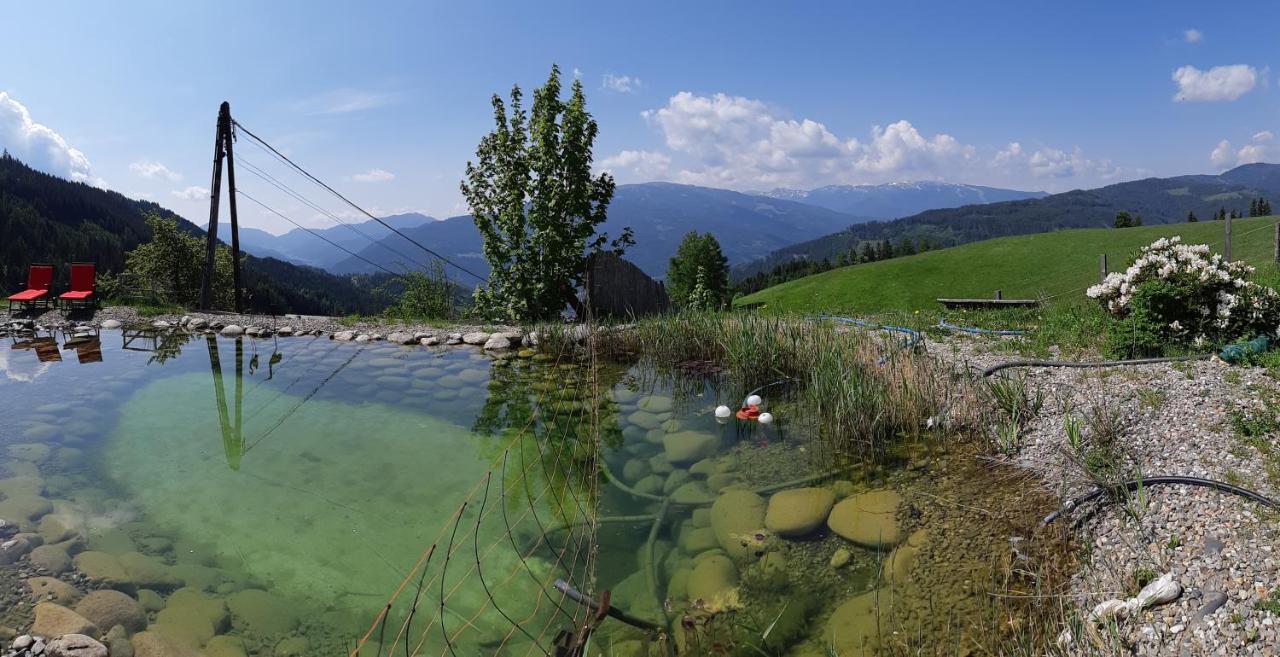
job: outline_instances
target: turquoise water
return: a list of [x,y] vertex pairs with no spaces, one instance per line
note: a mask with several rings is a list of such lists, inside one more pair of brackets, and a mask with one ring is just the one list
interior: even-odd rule
[[[945,508],[936,521],[915,506],[944,495],[964,499],[930,476],[936,456],[910,457],[887,469],[842,468],[807,488],[823,509],[813,531],[766,530],[764,486],[831,471],[833,466],[805,437],[804,410],[778,389],[766,403],[779,420],[772,425],[714,419],[716,405],[737,406],[746,386],[725,376],[676,380],[636,366],[462,349],[343,343],[309,337],[260,340],[106,331],[76,350],[11,342],[0,350],[0,515],[68,556],[98,586],[120,589],[149,606],[147,627],[132,642],[215,655],[419,655],[546,655],[559,633],[575,629],[589,612],[553,586],[560,579],[589,595],[609,589],[614,606],[665,630],[673,627],[683,653],[820,655],[834,642],[851,654],[873,654],[879,606],[864,604],[868,593],[892,591],[909,622],[927,624],[939,593],[953,584],[958,601],[970,597],[977,566],[955,564],[956,549],[930,553],[925,537],[946,534],[945,545],[998,551],[1007,539],[1005,528],[968,537],[956,528],[970,522],[945,513],[999,503],[981,499]],[[822,523],[832,502],[884,487],[896,488],[905,500],[865,526],[896,533],[904,517],[900,550],[837,536]],[[609,619],[595,631],[590,655],[666,654],[649,632]],[[0,609],[0,624],[26,626],[28,609]],[[810,511],[800,502],[793,517],[767,521],[780,529]],[[919,553],[931,574],[910,574]]]

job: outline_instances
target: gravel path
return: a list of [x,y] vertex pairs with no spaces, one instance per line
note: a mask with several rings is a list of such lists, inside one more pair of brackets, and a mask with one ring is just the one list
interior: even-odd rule
[[[1042,396],[1040,411],[1025,426],[1009,458],[1038,473],[1045,486],[1065,499],[1093,490],[1096,478],[1137,478],[1161,475],[1185,475],[1224,481],[1280,500],[1280,384],[1262,369],[1230,366],[1216,360],[1086,370],[1035,368],[1008,371],[1009,376],[1025,377],[1029,397]],[[1092,640],[1087,629],[1070,645],[1069,654],[1206,655],[1280,655],[1280,514],[1252,502],[1213,490],[1186,486],[1158,486],[1143,490],[1128,501],[1078,509],[1058,521],[1075,523],[1086,565],[1073,579],[1072,594],[1081,618],[1100,601],[1132,597],[1145,579],[1171,572],[1184,591],[1172,604],[1153,607],[1120,621],[1114,630],[1102,626]],[[959,337],[931,344],[932,354],[975,370],[1019,357],[994,348],[990,338]],[[1078,419],[1084,444],[1074,449],[1066,431],[1069,416]]]

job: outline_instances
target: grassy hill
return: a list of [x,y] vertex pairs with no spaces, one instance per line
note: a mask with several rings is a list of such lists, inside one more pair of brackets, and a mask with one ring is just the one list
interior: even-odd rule
[[[1058,299],[1083,298],[1084,288],[1098,281],[1098,255],[1106,253],[1110,271],[1122,270],[1139,248],[1163,236],[1181,235],[1185,243],[1208,243],[1216,253],[1222,249],[1224,227],[1222,222],[1203,221],[1196,223],[1158,225],[1124,229],[1082,229],[993,239],[891,260],[845,267],[784,283],[738,299],[735,304],[761,303],[774,311],[875,313],[940,308],[935,299],[941,297],[990,298],[996,289],[1002,290],[1005,298],[1033,298],[1050,295]],[[1280,217],[1233,220],[1233,259],[1243,259],[1257,266],[1272,263],[1274,252],[1274,227]]]

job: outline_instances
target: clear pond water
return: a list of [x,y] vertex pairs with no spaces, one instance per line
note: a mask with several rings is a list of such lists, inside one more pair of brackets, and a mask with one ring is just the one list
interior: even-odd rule
[[[674,626],[686,653],[823,655],[830,644],[849,654],[872,654],[885,640],[878,620],[894,609],[908,628],[940,635],[950,626],[933,607],[945,599],[951,616],[984,614],[975,595],[1024,519],[1043,511],[1034,504],[999,523],[969,518],[963,508],[1003,503],[951,457],[915,449],[887,468],[853,468],[800,488],[788,505],[751,491],[833,469],[803,434],[802,407],[774,399],[775,425],[715,422],[715,405],[737,405],[742,389],[715,381],[676,381],[633,366],[605,366],[593,380],[586,363],[372,343],[360,345],[307,337],[267,340],[106,331],[74,350],[55,335],[56,349],[12,339],[0,349],[0,518],[18,523],[31,544],[53,545],[74,559],[75,570],[59,575],[84,587],[121,589],[148,606],[148,624],[133,644],[234,655],[408,654],[553,654],[554,636],[586,618],[588,610],[553,588],[559,578],[585,591],[611,589],[613,605],[645,620]],[[666,654],[646,633],[611,619],[601,623],[588,654]],[[31,608],[10,603],[0,623],[26,626]],[[59,559],[47,547],[38,555],[54,574],[19,561],[29,575],[56,574]],[[844,507],[855,528],[837,533],[826,521]],[[895,491],[888,506],[874,502],[886,490]],[[929,504],[930,496],[952,499],[952,505]]]

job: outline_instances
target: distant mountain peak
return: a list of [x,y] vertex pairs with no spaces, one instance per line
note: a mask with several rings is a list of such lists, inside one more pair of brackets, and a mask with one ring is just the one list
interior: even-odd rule
[[1043,192],[1030,192],[966,184],[927,180],[915,180],[880,184],[846,185],[828,185],[808,190],[779,188],[760,195],[810,204],[862,217],[885,219],[907,216],[926,210],[1042,197],[1048,195]]

